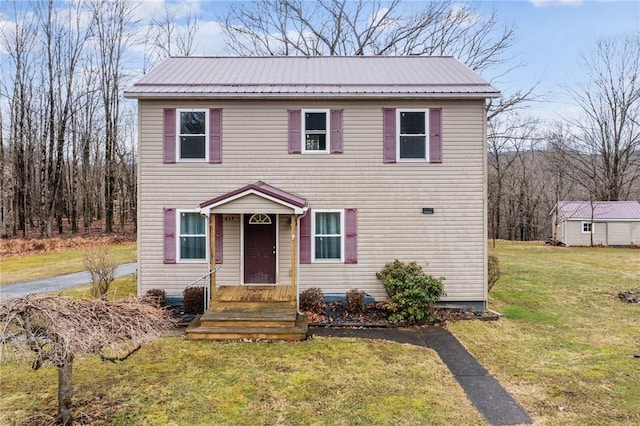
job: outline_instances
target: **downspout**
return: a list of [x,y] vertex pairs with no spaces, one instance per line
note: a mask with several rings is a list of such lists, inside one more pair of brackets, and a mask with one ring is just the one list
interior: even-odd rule
[[296,252],[297,267],[296,270],[296,310],[298,314],[302,314],[299,308],[299,304],[300,295],[299,286],[300,280],[299,282],[300,272],[300,220],[308,214],[308,207],[305,207],[303,214],[296,217]]

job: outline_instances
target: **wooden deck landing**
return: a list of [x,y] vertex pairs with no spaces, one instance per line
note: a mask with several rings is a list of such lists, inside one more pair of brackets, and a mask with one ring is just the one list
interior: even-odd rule
[[285,302],[295,300],[295,295],[291,295],[291,290],[289,286],[222,286],[217,290],[213,301],[224,302]]
[[257,339],[280,340],[305,340],[307,331],[307,317],[297,313],[296,295],[291,293],[291,286],[222,286],[218,288],[207,312],[195,319],[186,330],[187,337],[191,339],[220,340]]

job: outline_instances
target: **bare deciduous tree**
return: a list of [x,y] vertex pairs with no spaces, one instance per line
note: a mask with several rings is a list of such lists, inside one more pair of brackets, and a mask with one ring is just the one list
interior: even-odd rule
[[145,43],[150,42],[149,50],[144,54],[149,56],[152,63],[158,62],[172,56],[190,56],[194,54],[197,47],[195,43],[195,37],[201,25],[201,21],[199,15],[189,10],[184,17],[184,25],[178,24],[174,11],[172,11],[168,2],[164,2],[160,14],[152,17],[145,39]]
[[116,362],[125,360],[139,349],[144,342],[159,336],[174,325],[167,312],[148,304],[141,303],[134,299],[115,301],[107,301],[99,299],[75,299],[58,296],[29,296],[4,300],[0,304],[0,348],[2,356],[15,355],[30,362],[33,369],[37,371],[43,364],[51,364],[58,369],[58,421],[66,426],[73,422],[72,403],[72,369],[74,359],[84,355],[97,355],[104,361]]
[[[247,56],[254,55],[302,55],[306,56],[327,55],[448,55],[455,56],[473,70],[480,72],[513,63],[502,75],[519,66],[509,52],[515,41],[514,26],[500,23],[495,11],[486,16],[478,12],[473,5],[458,3],[452,0],[433,2],[411,2],[371,0],[321,0],[314,2],[299,0],[257,0],[236,5],[229,9],[223,24],[228,49],[235,54]],[[490,118],[502,112],[519,108],[534,97],[534,87],[503,96],[500,100],[488,104]]]
[[579,110],[577,117],[566,120],[572,134],[571,143],[565,153],[577,167],[572,168],[574,181],[584,186],[594,200],[627,200],[634,184],[640,177],[640,34],[621,39],[600,40],[591,53],[583,57],[581,65],[587,74],[588,81],[574,84],[568,90]]
[[105,165],[104,188],[105,214],[105,232],[109,233],[114,231],[114,200],[116,196],[117,152],[117,145],[119,141],[119,126],[120,116],[121,86],[124,82],[124,53],[132,41],[134,34],[133,30],[135,5],[131,2],[126,0],[92,0],[91,6],[92,24],[94,31],[94,38],[97,45],[97,62],[104,112],[105,134],[105,146],[104,157]]
[[307,2],[299,0],[264,0],[240,4],[229,9],[224,24],[224,30],[228,37],[228,47],[233,53],[243,55],[454,55],[474,70],[480,71],[505,61],[505,52],[513,43],[513,26],[501,26],[494,12],[485,19],[470,6],[448,1],[404,5],[398,0],[387,2],[376,0],[321,0],[317,2]]

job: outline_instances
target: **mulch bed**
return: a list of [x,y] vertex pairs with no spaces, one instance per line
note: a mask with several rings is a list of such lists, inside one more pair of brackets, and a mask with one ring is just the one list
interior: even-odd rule
[[[406,323],[393,323],[388,320],[388,313],[384,302],[376,302],[366,305],[364,311],[360,313],[352,313],[347,310],[345,302],[333,302],[327,304],[323,314],[305,311],[309,321],[309,326],[324,327],[399,327],[410,325]],[[499,315],[492,312],[484,312],[476,310],[472,308],[464,308],[436,307],[434,309],[435,323],[442,324],[453,321],[478,319],[479,320],[497,320]]]

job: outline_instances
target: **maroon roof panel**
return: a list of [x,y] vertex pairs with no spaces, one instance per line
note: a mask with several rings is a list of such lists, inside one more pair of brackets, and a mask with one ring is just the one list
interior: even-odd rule
[[599,201],[593,202],[593,217],[592,215],[592,204],[588,201],[560,201],[558,205],[564,217],[568,219],[583,220],[591,220],[592,216],[594,220],[640,220],[640,203],[636,201]]
[[301,208],[307,206],[307,200],[267,184],[261,181],[255,182],[257,183],[250,184],[227,193],[204,202],[200,204],[200,208],[204,208],[208,206],[232,199],[236,196],[253,190],[259,194],[262,194],[279,200],[285,203]]

